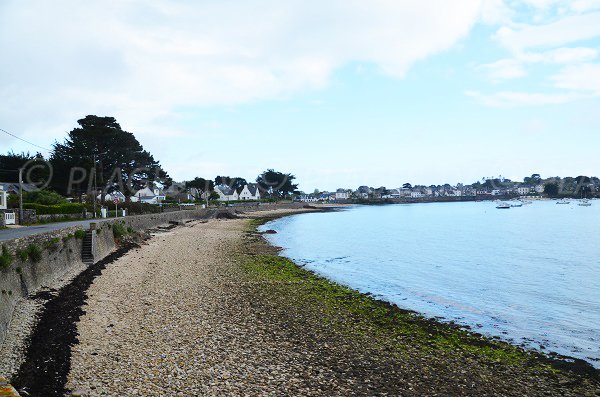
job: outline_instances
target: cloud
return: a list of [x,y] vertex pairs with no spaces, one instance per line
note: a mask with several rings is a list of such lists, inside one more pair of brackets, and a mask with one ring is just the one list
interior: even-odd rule
[[581,98],[583,95],[572,93],[561,93],[557,94],[539,93],[512,91],[504,91],[491,94],[483,94],[477,91],[466,91],[464,94],[475,99],[486,106],[504,108],[520,106],[533,106],[556,105],[567,103]]
[[600,12],[592,12],[587,14],[567,16],[551,23],[536,25],[524,24],[518,27],[511,27],[503,26],[495,33],[495,38],[500,44],[514,53],[523,53],[525,50],[533,48],[550,48],[567,44],[574,42],[591,39],[600,36]]
[[551,64],[566,64],[584,62],[590,61],[598,57],[598,50],[594,48],[576,47],[572,48],[564,47],[544,52],[536,53],[529,53],[525,54],[520,58],[525,62],[532,63],[539,62]]
[[600,0],[575,0],[570,3],[570,5],[572,10],[576,12],[584,12],[590,10],[596,9],[600,9]]
[[515,14],[514,10],[507,5],[504,0],[485,0],[482,4],[480,12],[480,18],[481,22],[491,25],[506,24],[511,24],[511,20],[514,18]]
[[525,70],[521,61],[514,59],[503,59],[492,63],[486,64],[478,66],[477,69],[485,73],[494,81],[518,78],[524,76],[528,73]]
[[581,64],[567,67],[551,78],[555,85],[559,88],[588,93],[595,96],[600,96],[600,64]]
[[[334,0],[323,3],[319,1],[185,2],[131,0],[122,2],[59,0],[50,3],[42,0],[18,1],[3,1],[0,7],[0,46],[4,58],[13,61],[0,63],[0,117],[8,128],[28,134],[33,128],[56,131],[88,113],[110,114],[127,121],[128,128],[149,135],[161,134],[169,136],[184,133],[173,129],[174,109],[180,106],[229,105],[283,97],[304,91],[325,88],[335,70],[351,62],[362,62],[376,65],[382,72],[401,79],[415,62],[451,48],[468,33],[478,18],[480,5],[479,0],[467,0],[457,3],[435,0],[426,3],[416,0],[399,2],[380,0],[367,2]],[[42,125],[32,126],[31,118],[43,120]]]
[[491,63],[479,65],[476,69],[487,74],[490,79],[495,82],[523,77],[527,75],[526,66],[538,63],[559,65],[564,64],[572,64],[585,62],[593,60],[598,57],[598,50],[591,48],[586,48],[582,47],[572,48],[565,47],[543,52],[532,52],[520,54],[515,58],[511,59],[504,59]]

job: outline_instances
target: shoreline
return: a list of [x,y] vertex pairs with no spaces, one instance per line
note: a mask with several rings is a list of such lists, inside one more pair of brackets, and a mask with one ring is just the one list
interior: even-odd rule
[[[490,343],[490,346],[494,346],[498,343],[505,344],[522,351],[526,354],[531,355],[537,360],[558,370],[565,370],[584,375],[591,375],[600,381],[600,367],[596,367],[591,363],[583,359],[555,352],[551,350],[541,351],[525,345],[512,342],[500,336],[488,335],[484,333],[475,331],[473,327],[466,324],[461,324],[452,320],[446,320],[439,317],[432,317],[418,311],[401,307],[397,304],[387,300],[374,297],[373,293],[369,292],[361,292],[347,285],[336,282],[317,272],[306,268],[305,266],[295,263],[292,259],[279,255],[282,248],[274,245],[265,238],[263,238],[265,244],[273,247],[277,250],[278,256],[287,260],[303,271],[323,280],[329,284],[346,288],[360,295],[389,307],[390,310],[409,315],[414,315],[424,322],[424,324],[430,323],[435,325],[435,327],[446,327],[453,330],[466,332],[476,338],[480,338],[484,343]],[[257,233],[264,234],[258,231],[259,226],[286,216],[297,215],[295,214],[270,217],[258,218],[260,222],[256,223],[255,229]],[[542,344],[543,342],[533,340],[534,343]]]
[[426,326],[413,314],[401,313],[389,305],[318,277],[277,254],[277,248],[270,245],[256,229],[258,224],[287,215],[315,210],[307,208],[303,210],[238,214],[246,219],[214,220],[177,228],[156,236],[112,262],[81,292],[85,297],[80,318],[68,318],[76,328],[78,343],[72,345],[66,387],[81,395],[161,395],[178,392],[184,395],[257,395],[276,391],[280,395],[402,395],[406,396],[439,395],[475,396],[552,395],[580,396],[600,390],[597,378],[519,360],[518,350],[494,350],[472,338],[476,350],[469,350],[465,344],[436,345],[440,342],[461,342],[466,331],[449,331],[447,324]]
[[[361,292],[349,286],[335,282],[320,274],[295,263],[292,259],[279,255],[282,248],[273,245],[265,237],[261,236],[265,244],[274,248],[277,252],[277,256],[288,261],[299,269],[330,285],[343,288],[385,307],[390,311],[416,317],[426,328],[446,328],[450,330],[468,334],[478,340],[476,344],[482,344],[496,348],[501,348],[505,345],[518,350],[545,365],[549,365],[556,370],[569,371],[579,375],[590,376],[600,381],[600,368],[596,368],[590,363],[581,359],[551,351],[543,352],[508,341],[502,338],[484,334],[473,330],[470,326],[457,323],[453,321],[445,321],[431,317],[414,310],[403,308],[392,302],[374,297],[371,292]],[[253,226],[256,232],[262,235],[258,230],[260,226],[283,217],[292,215],[283,215],[271,217],[259,217]]]

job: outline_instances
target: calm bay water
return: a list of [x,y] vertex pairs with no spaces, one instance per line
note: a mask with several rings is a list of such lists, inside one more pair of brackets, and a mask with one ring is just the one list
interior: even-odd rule
[[278,219],[261,228],[277,230],[277,234],[266,236],[273,244],[284,247],[283,255],[332,280],[431,317],[437,317],[470,326],[476,331],[528,346],[584,359],[600,368],[600,230],[600,201],[595,201],[591,207],[581,207],[576,204],[558,205],[551,201],[542,201],[518,208],[499,210],[490,202],[411,204],[407,205],[357,206],[337,212],[304,214]]

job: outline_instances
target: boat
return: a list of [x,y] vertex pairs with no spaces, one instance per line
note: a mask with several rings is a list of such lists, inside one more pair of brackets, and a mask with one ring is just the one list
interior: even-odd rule
[[519,201],[515,201],[517,202],[512,202],[510,203],[510,207],[522,207],[523,205],[523,203]]
[[593,204],[589,201],[591,200],[586,199],[582,199],[578,204],[580,206],[590,206]]
[[570,204],[570,201],[564,198],[556,202],[556,204]]
[[510,209],[511,207],[511,205],[505,202],[501,202],[497,204],[496,208],[499,209]]

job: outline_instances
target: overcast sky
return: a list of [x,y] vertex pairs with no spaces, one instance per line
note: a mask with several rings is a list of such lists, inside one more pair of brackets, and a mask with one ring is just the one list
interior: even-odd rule
[[[125,130],[132,132],[176,180],[221,174],[252,179],[267,167],[296,174],[303,191],[362,185],[396,187],[406,182],[430,184],[472,182],[488,175],[520,178],[535,172],[544,175],[600,175],[600,0],[455,0],[432,0],[172,1],[131,0],[123,1],[52,1],[4,0],[0,2],[0,127],[46,148],[76,126],[76,120],[90,114],[114,116]],[[3,134],[0,138],[0,151],[36,151],[36,148]]]

